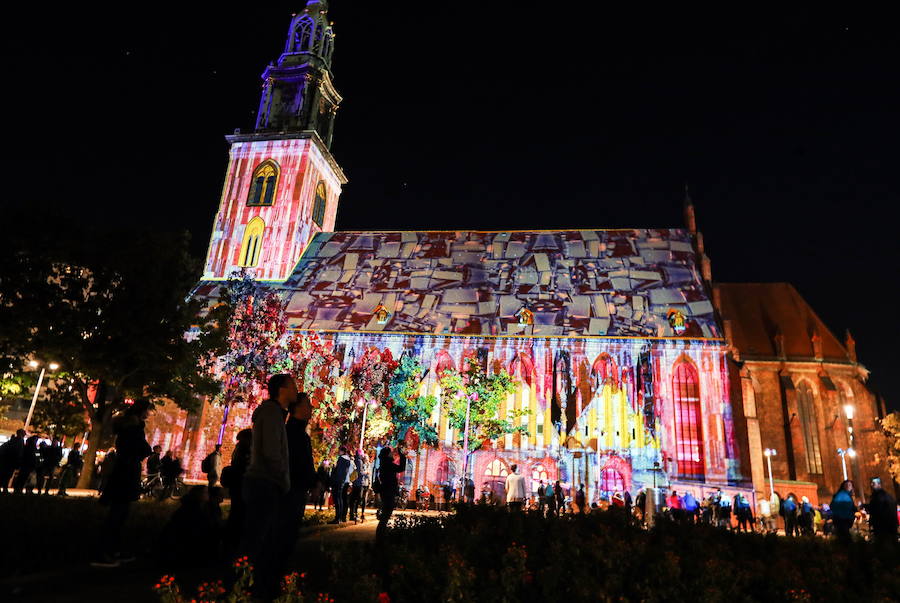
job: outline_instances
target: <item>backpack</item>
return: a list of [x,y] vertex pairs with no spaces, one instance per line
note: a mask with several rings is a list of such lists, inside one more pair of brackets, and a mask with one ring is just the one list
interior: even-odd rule
[[374,493],[379,494],[382,489],[382,485],[380,477],[380,471],[376,471],[375,477],[372,481],[371,488]]
[[211,469],[211,454],[202,460],[201,465],[201,471],[208,474]]
[[220,482],[223,487],[230,489],[233,485],[234,470],[233,466],[230,465],[222,469],[222,473],[220,478]]

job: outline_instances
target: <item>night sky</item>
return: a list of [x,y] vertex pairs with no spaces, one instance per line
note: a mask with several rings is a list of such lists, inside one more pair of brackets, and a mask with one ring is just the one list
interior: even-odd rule
[[[581,3],[473,2],[366,2],[332,1],[336,35],[334,82],[345,99],[338,114],[332,151],[349,178],[338,213],[337,229],[681,227],[684,186],[688,181],[717,281],[791,281],[841,340],[848,327],[857,339],[860,360],[873,371],[873,382],[894,409],[900,406],[900,378],[892,345],[900,339],[900,312],[892,295],[900,246],[895,226],[900,158],[899,36],[879,23],[884,15],[815,14],[785,15],[653,13],[618,15],[604,9],[585,13]],[[162,229],[189,229],[197,255],[204,254],[228,159],[224,134],[253,125],[263,67],[281,53],[291,16],[305,4],[297,0],[215,10],[146,5],[102,11],[69,4],[66,11],[39,10],[9,17],[3,38],[6,103],[5,188],[2,203],[15,210],[39,210],[42,219],[65,219],[74,226],[140,224]]]

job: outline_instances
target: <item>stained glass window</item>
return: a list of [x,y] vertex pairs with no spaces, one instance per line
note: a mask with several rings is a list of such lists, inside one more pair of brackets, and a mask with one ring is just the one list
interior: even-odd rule
[[624,479],[621,473],[615,469],[607,468],[602,471],[600,489],[602,494],[606,496],[611,496],[617,492],[623,492],[625,489]]
[[673,384],[676,459],[678,477],[686,479],[702,479],[704,475],[704,454],[701,423],[702,423],[698,376],[696,368],[688,362],[680,362],[674,367]]
[[265,227],[264,221],[258,216],[250,220],[245,230],[241,249],[239,255],[239,262],[242,267],[253,267],[257,266],[260,256],[262,239]]
[[320,181],[317,185],[315,191],[315,196],[312,217],[313,221],[320,227],[323,227],[326,210],[326,188],[324,182]]
[[823,474],[817,416],[813,393],[809,383],[803,381],[797,389],[798,413],[804,438],[808,470],[812,474]]
[[254,171],[248,196],[247,204],[253,206],[268,206],[274,203],[275,194],[277,186],[278,172],[277,166],[271,161],[266,161],[259,165]]

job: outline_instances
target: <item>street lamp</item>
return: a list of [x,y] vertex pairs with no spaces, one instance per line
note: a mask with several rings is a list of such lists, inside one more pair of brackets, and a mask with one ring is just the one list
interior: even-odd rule
[[771,462],[771,457],[777,455],[777,451],[775,449],[767,448],[764,451],[764,455],[766,456],[769,476],[770,486],[770,500],[774,500],[774,485]]
[[848,478],[846,462],[845,458],[848,454],[851,458],[855,458],[857,452],[852,448],[845,449],[841,448],[837,448],[837,453],[841,456],[842,463],[843,479],[845,482]]
[[[24,429],[27,431],[30,424],[45,374],[45,367],[41,367],[41,370],[30,407],[24,425]],[[37,368],[41,364],[33,359],[28,363],[31,368]],[[51,371],[56,371],[59,367],[58,363],[52,362],[48,366]]]
[[370,404],[374,406],[377,405],[377,401],[373,400],[371,401],[361,400],[357,402],[357,405],[362,407],[363,409],[362,423],[360,437],[359,450],[363,451],[364,436],[365,432],[367,417],[367,411]]

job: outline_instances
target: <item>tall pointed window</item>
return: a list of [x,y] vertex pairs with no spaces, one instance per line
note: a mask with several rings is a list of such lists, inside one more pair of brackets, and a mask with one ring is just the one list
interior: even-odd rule
[[673,398],[677,471],[679,477],[685,479],[702,479],[704,475],[704,453],[702,431],[701,405],[697,370],[691,363],[683,361],[675,364],[673,379]]
[[247,204],[253,206],[269,206],[273,204],[277,187],[278,175],[278,167],[273,161],[265,161],[254,170],[248,195]]
[[806,453],[808,472],[812,474],[819,474],[823,473],[817,417],[813,392],[808,382],[801,382],[797,390],[798,414],[803,434]]
[[242,245],[239,256],[239,264],[243,267],[254,267],[258,264],[265,225],[262,219],[257,216],[250,220],[245,230]]
[[312,219],[320,228],[323,227],[326,210],[326,188],[324,182],[320,181],[317,185],[315,191],[315,197],[313,206]]

